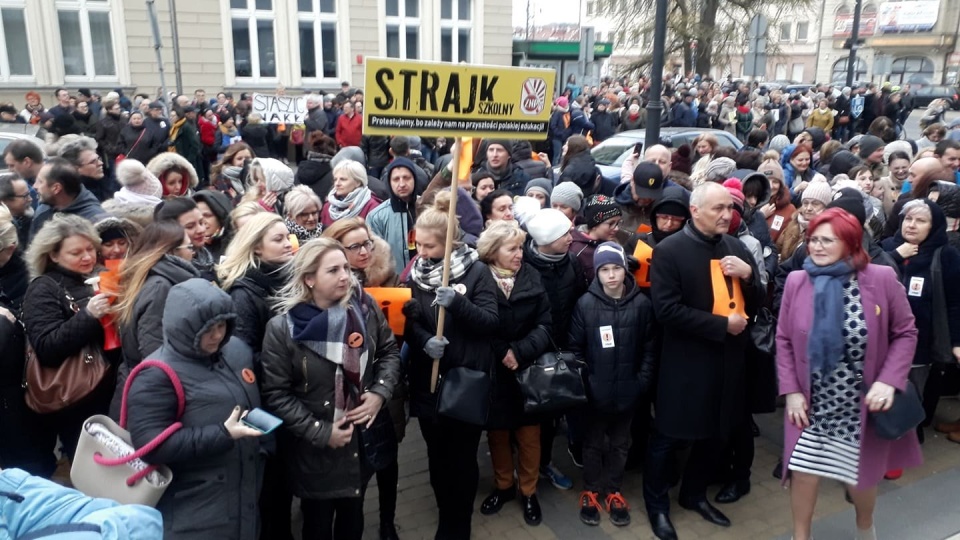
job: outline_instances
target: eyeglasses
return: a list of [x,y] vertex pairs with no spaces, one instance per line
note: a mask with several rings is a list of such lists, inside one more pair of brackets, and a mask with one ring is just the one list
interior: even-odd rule
[[186,249],[192,252],[195,252],[196,248],[193,244],[185,244],[187,245],[182,245],[177,247],[176,249]]
[[11,199],[22,199],[26,200],[32,198],[29,192],[28,193],[20,195],[12,195],[7,198]]
[[314,211],[312,212],[304,212],[297,214],[296,213],[296,218],[301,219],[305,219],[311,217],[319,217],[320,213],[319,211]]
[[99,156],[87,162],[82,164],[81,166],[95,165],[103,162],[101,158]]
[[684,222],[687,218],[677,216],[665,215],[657,215],[655,219],[671,223],[680,223]]
[[352,253],[359,253],[362,249],[366,249],[367,252],[372,252],[374,248],[374,242],[368,239],[367,241],[360,243],[353,244],[344,248]]
[[819,246],[823,248],[828,248],[837,242],[837,238],[823,237],[814,236],[809,238],[808,245],[815,245]]

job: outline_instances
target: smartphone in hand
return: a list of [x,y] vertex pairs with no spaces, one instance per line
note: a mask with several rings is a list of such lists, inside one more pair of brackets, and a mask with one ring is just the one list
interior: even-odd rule
[[644,143],[643,142],[639,142],[635,144],[635,145],[633,153],[637,155],[642,155]]
[[260,408],[254,408],[248,412],[246,416],[241,419],[242,424],[257,430],[267,435],[272,432],[284,422],[281,419],[267,412]]

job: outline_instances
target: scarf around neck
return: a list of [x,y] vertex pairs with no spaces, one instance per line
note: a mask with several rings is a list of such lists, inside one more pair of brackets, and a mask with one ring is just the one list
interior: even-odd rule
[[[424,291],[433,291],[442,285],[443,259],[430,259],[418,256],[411,268],[410,275],[416,285]],[[449,280],[453,282],[461,279],[471,265],[478,260],[478,253],[472,248],[464,244],[452,251]]]
[[499,288],[508,300],[509,299],[514,288],[516,277],[516,272],[511,270],[506,269],[490,264],[489,267],[494,278]]
[[849,261],[839,261],[828,266],[817,266],[808,256],[802,266],[813,282],[814,288],[813,306],[813,323],[808,337],[807,350],[811,373],[829,374],[844,355],[843,322],[843,284],[856,272]]
[[[291,338],[307,347],[323,359],[336,365],[334,385],[335,403],[334,421],[338,421],[348,411],[357,406],[362,389],[362,382],[366,366],[368,354],[367,340],[368,336],[365,324],[365,311],[361,297],[355,291],[347,306],[336,305],[326,309],[322,309],[312,303],[300,303],[286,314]],[[355,347],[349,344],[356,336],[360,336],[359,345]]]
[[338,198],[332,189],[327,196],[327,201],[329,205],[329,215],[335,221],[346,218],[357,217],[371,199],[372,194],[368,187],[363,186],[354,190],[342,199]]

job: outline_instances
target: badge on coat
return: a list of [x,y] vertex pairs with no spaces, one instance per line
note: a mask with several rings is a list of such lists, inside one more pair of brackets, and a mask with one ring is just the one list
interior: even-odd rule
[[611,348],[615,347],[614,334],[613,336],[612,326],[608,325],[599,327],[600,336],[602,348]]
[[462,295],[466,295],[467,291],[467,288],[465,284],[461,283],[458,283],[453,286],[454,291],[459,294]]
[[914,297],[921,297],[922,295],[924,283],[924,277],[914,277],[910,278],[908,289],[908,295]]
[[780,231],[784,221],[784,217],[780,215],[775,215],[772,221],[771,225],[771,229],[776,231]]
[[249,384],[252,384],[256,382],[256,377],[253,371],[248,368],[244,368],[241,372],[241,376],[244,381]]
[[361,334],[357,332],[352,332],[348,337],[347,344],[352,348],[358,348],[362,346],[364,342],[364,338]]

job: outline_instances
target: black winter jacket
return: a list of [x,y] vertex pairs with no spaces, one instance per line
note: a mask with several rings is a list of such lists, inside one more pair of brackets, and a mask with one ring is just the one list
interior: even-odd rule
[[330,163],[331,156],[323,154],[309,153],[309,159],[300,162],[295,177],[295,183],[305,185],[309,187],[314,191],[321,201],[325,201],[327,196],[333,185],[333,178],[332,167]]
[[[173,481],[156,506],[163,516],[164,537],[180,540],[252,540],[257,538],[257,503],[262,474],[261,439],[250,437],[233,440],[223,424],[236,406],[248,411],[261,405],[256,381],[246,378],[244,373],[252,368],[252,352],[244,343],[231,337],[235,315],[230,297],[207,281],[197,278],[174,286],[170,291],[163,317],[164,344],[152,357],[166,363],[176,372],[184,390],[185,406],[181,428],[145,457],[146,462],[168,465],[173,473]],[[177,398],[167,375],[157,368],[148,368],[135,377],[128,399],[128,427],[135,448],[142,448],[177,419]],[[210,356],[199,349],[200,336],[220,321],[227,321],[228,330],[218,352]]]
[[572,157],[561,172],[557,183],[568,181],[574,182],[581,190],[586,198],[599,192],[600,188],[600,183],[597,179],[603,178],[601,172],[596,165],[596,161],[589,152],[583,152]]
[[[288,314],[274,316],[267,325],[261,356],[263,371],[262,392],[266,408],[285,422],[281,430],[291,438],[288,445],[281,439],[280,458],[286,463],[289,486],[295,496],[311,499],[358,498],[367,480],[358,454],[363,454],[365,430],[356,429],[348,445],[337,449],[327,447],[334,422],[336,364],[322,357],[306,344],[294,340]],[[377,419],[387,420],[387,429],[392,430],[386,405],[399,381],[400,370],[398,346],[381,310],[372,298],[364,293],[363,300],[367,334],[364,344],[367,349],[367,362],[362,381],[362,390],[379,394],[384,400],[384,405]]]
[[253,150],[254,155],[262,158],[271,156],[268,144],[269,132],[266,124],[246,124],[240,131],[243,142],[249,145]]
[[22,250],[17,249],[11,256],[10,260],[0,268],[0,293],[5,297],[9,307],[14,314],[19,314],[23,300],[29,284],[29,271],[23,258]]
[[385,136],[370,136],[364,135],[361,139],[361,147],[365,156],[368,169],[381,169],[387,165],[390,161],[389,147],[390,139]]
[[[492,342],[494,364],[496,369],[494,396],[487,425],[487,429],[513,429],[521,425],[539,423],[539,418],[524,418],[521,389],[516,378],[516,373],[532,364],[538,357],[552,348],[550,341],[551,321],[550,300],[535,268],[525,262],[515,276],[514,287],[508,300],[498,286],[496,292],[499,316],[499,325]],[[508,350],[512,350],[519,368],[513,371],[505,367],[502,362]]]
[[135,127],[129,123],[122,127],[120,135],[121,137],[120,145],[123,147],[121,153],[125,154],[126,158],[133,159],[145,164],[157,154],[150,148],[150,134],[146,130],[146,126],[142,124],[140,127]]
[[95,124],[95,138],[98,144],[98,147],[108,165],[112,166],[115,161],[117,156],[126,150],[122,135],[122,131],[126,124],[118,115],[112,115],[108,113],[100,121]]
[[511,158],[515,165],[521,168],[527,175],[531,179],[541,178],[554,179],[554,174],[552,168],[547,167],[545,163],[532,158],[532,147],[529,141],[518,141],[514,145]]
[[543,288],[548,292],[550,304],[551,318],[551,336],[556,346],[562,350],[566,349],[569,336],[569,329],[573,311],[579,299],[586,291],[589,283],[577,259],[568,252],[563,259],[557,262],[551,261],[541,257],[536,253],[536,247],[529,241],[524,247],[524,265],[530,265],[538,271]]
[[24,298],[22,319],[30,342],[41,365],[48,367],[59,367],[67,357],[77,354],[88,345],[102,346],[104,339],[101,323],[84,309],[92,294],[92,288],[84,283],[86,277],[51,263],[45,274],[32,280]]
[[[631,274],[626,273],[625,292],[622,298],[614,299],[605,294],[600,281],[594,280],[587,292],[578,302],[573,314],[570,330],[569,347],[579,360],[586,363],[585,375],[591,407],[600,412],[609,413],[618,413],[632,410],[642,395],[648,393],[654,384],[655,362],[655,338],[653,309],[650,300],[640,292]],[[604,347],[601,335],[606,326],[611,328],[613,346]]]
[[617,114],[606,111],[601,112],[597,111],[590,117],[595,126],[593,133],[593,140],[598,143],[612,136],[616,133],[620,123],[620,118]]
[[[169,293],[172,287],[189,279],[199,277],[199,273],[188,261],[172,255],[164,255],[151,269],[135,302],[133,314],[129,322],[121,327],[122,346],[124,361],[127,369],[131,369],[162,346],[163,340],[162,320]],[[120,381],[120,391],[124,381]]]
[[235,336],[250,346],[254,353],[254,364],[259,374],[261,368],[260,357],[267,323],[276,314],[269,304],[269,300],[284,284],[284,275],[279,268],[262,262],[259,268],[251,268],[244,277],[236,281],[228,291],[234,302],[236,311],[238,316]]
[[[454,367],[467,367],[492,373],[494,358],[491,339],[498,328],[499,318],[497,303],[497,287],[488,267],[480,262],[474,262],[458,280],[451,279],[450,286],[463,285],[467,292],[458,295],[446,313],[444,336],[449,342],[440,361],[439,371],[441,376]],[[436,395],[430,392],[430,381],[433,361],[424,351],[425,342],[436,335],[438,308],[433,305],[436,296],[434,291],[423,291],[410,277],[406,285],[412,289],[412,299],[403,307],[406,318],[404,337],[409,346],[408,377],[411,398],[410,405],[411,416],[432,419],[436,414]]]

